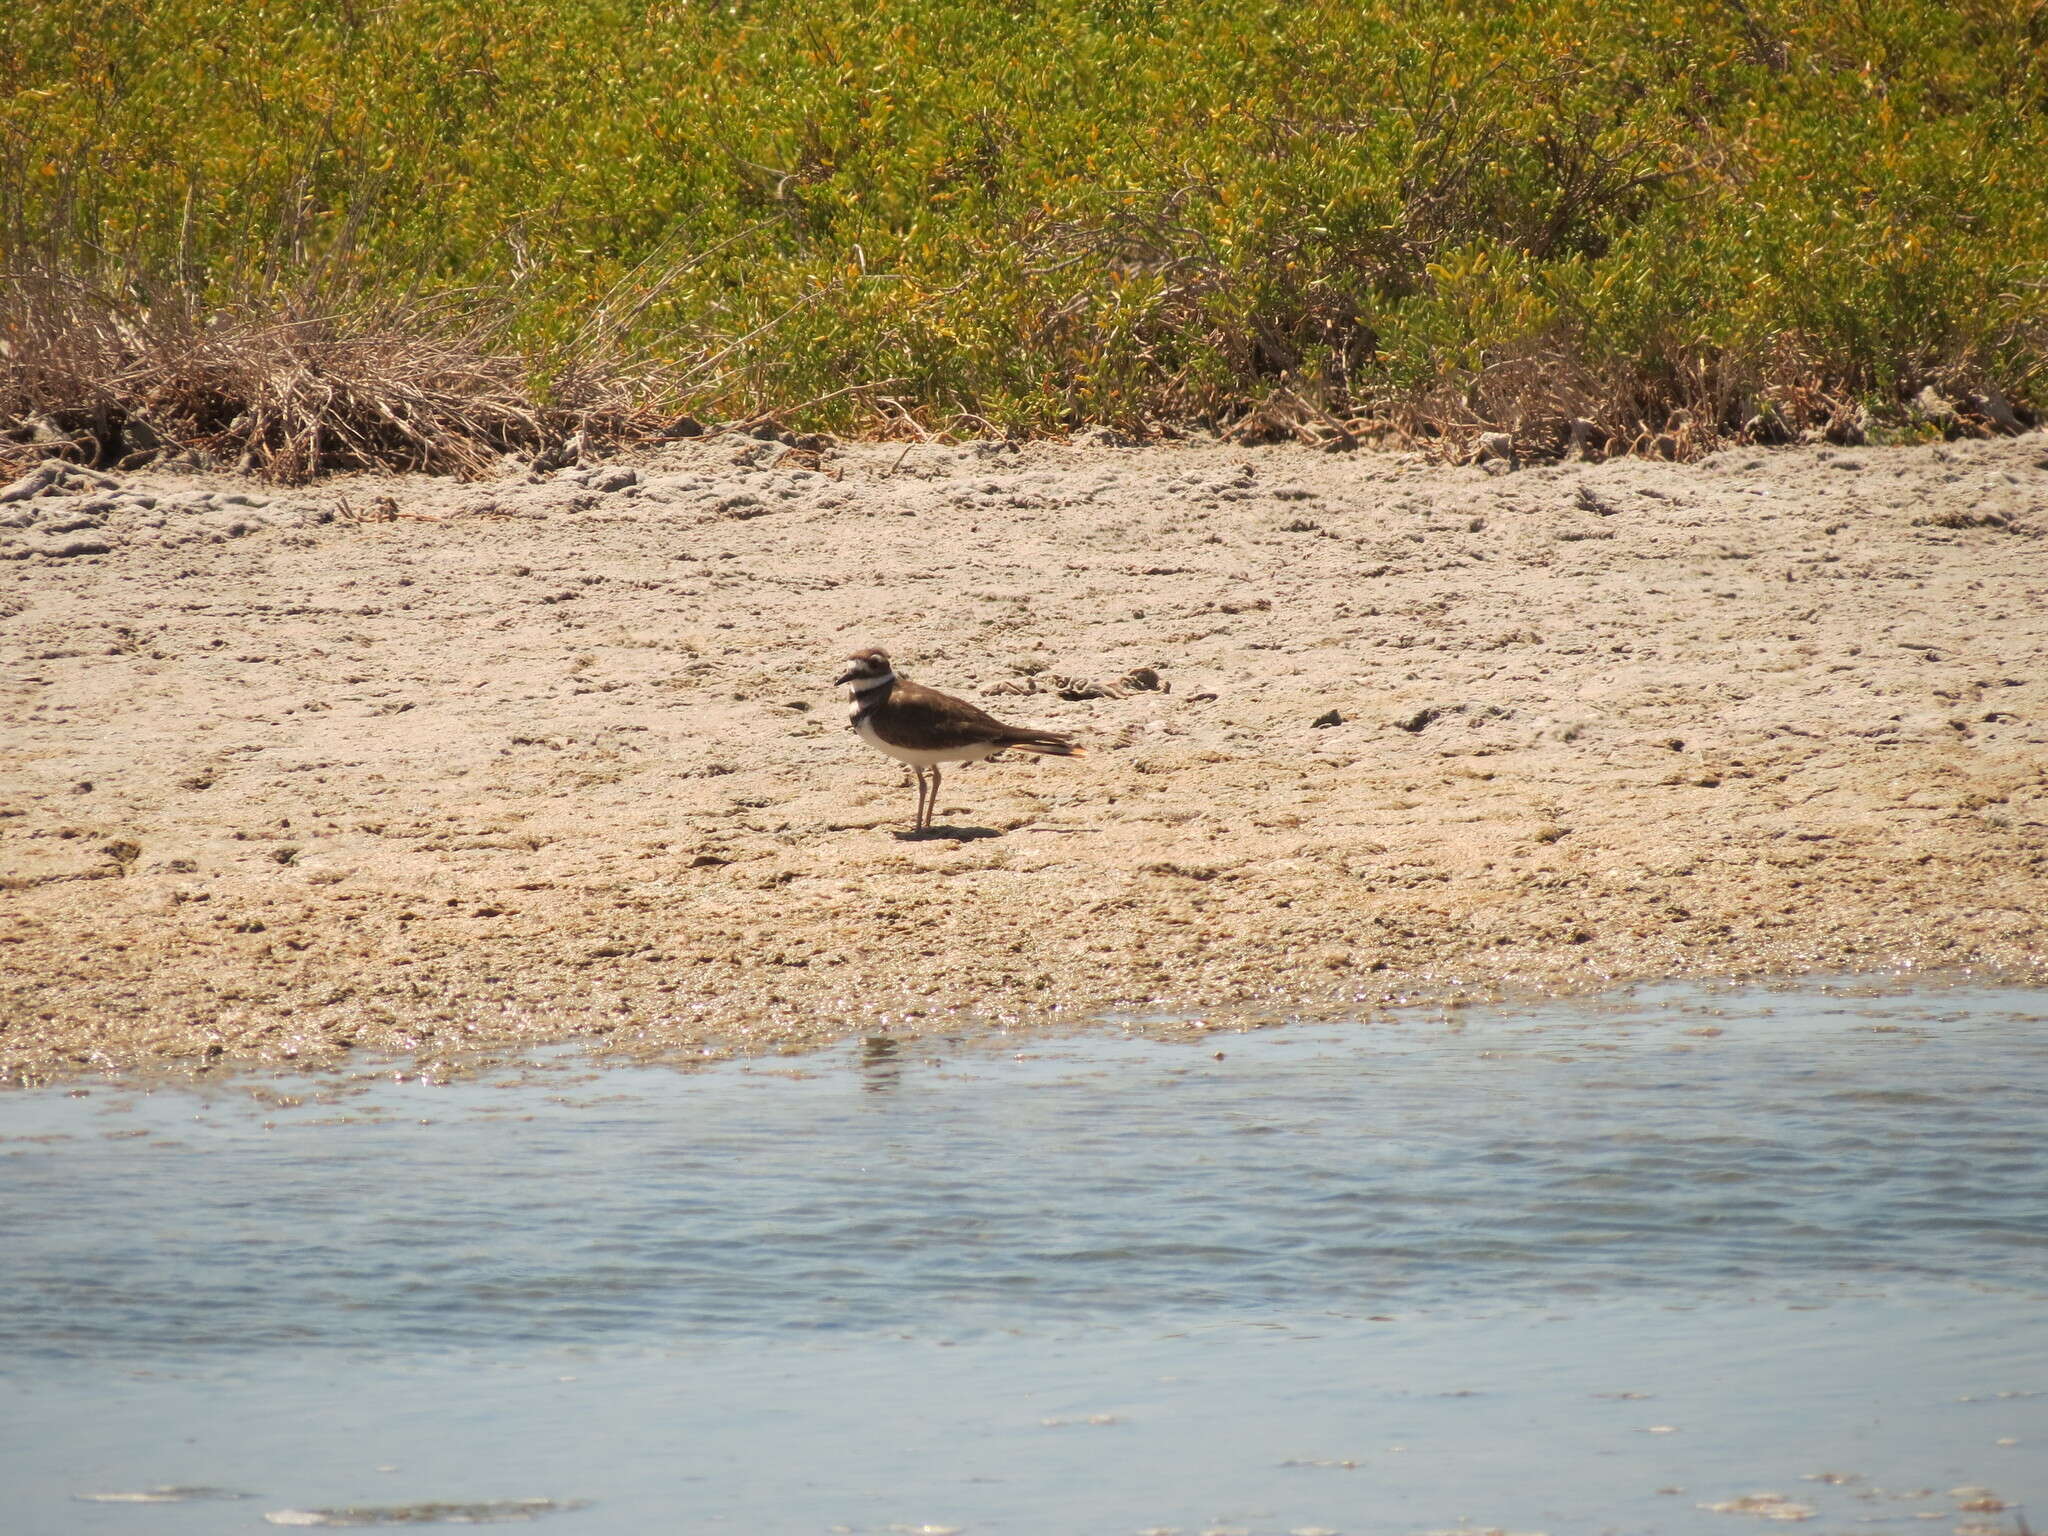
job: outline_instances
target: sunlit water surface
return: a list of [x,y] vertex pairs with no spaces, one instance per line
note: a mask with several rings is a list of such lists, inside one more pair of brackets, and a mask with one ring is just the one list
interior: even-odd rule
[[[1209,1036],[1195,1046],[1103,1037],[1026,1045],[925,1043],[686,1073],[557,1059],[476,1081],[242,1079],[212,1090],[54,1089],[0,1098],[0,1531],[16,1536],[188,1536],[354,1507],[373,1517],[539,1518],[553,1532],[1141,1532],[1712,1532],[1800,1505],[1829,1529],[2017,1532],[2016,1505],[2048,1509],[2048,994],[1986,989],[1885,996],[1817,989],[1640,992],[1628,1001]],[[206,1495],[111,1500],[171,1485]]]

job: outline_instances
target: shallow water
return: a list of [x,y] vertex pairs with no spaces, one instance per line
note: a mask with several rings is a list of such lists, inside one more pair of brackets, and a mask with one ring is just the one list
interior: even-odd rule
[[[447,1087],[383,1076],[0,1098],[0,1473],[15,1533],[254,1530],[282,1511],[491,1502],[560,1531],[1193,1531],[1716,1530],[1741,1517],[1698,1507],[1777,1492],[1836,1527],[2017,1529],[1996,1502],[2048,1504],[2048,994],[1985,990],[1879,996],[1815,989],[1640,992],[1627,1002],[1210,1036],[1196,1046],[1107,1037],[1022,1046],[905,1044],[790,1065],[588,1071],[579,1057]],[[251,1494],[142,1504],[81,1501],[164,1484]]]

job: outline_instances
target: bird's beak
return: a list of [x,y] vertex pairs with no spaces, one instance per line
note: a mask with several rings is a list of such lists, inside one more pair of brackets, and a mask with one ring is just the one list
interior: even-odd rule
[[834,686],[845,686],[858,677],[862,675],[861,668],[851,668],[834,680]]

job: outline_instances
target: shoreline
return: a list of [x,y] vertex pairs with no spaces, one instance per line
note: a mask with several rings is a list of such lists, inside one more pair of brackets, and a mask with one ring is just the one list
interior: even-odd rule
[[[641,1058],[807,1050],[858,1034],[1071,1025],[1107,1014],[1328,1017],[1465,999],[1587,993],[1647,980],[1934,971],[2029,982],[2048,973],[2048,437],[1901,448],[1732,450],[1689,465],[1620,460],[1489,473],[1397,455],[1215,445],[847,445],[818,460],[731,438],[675,446],[534,484],[358,475],[292,491],[148,470],[2,508],[34,515],[0,537],[0,640],[9,661],[0,774],[0,1081],[29,1082],[112,1067],[334,1062],[355,1046],[419,1057],[577,1040]],[[910,840],[908,778],[849,735],[831,678],[858,645],[884,645],[907,675],[1087,744],[1083,761],[996,761],[947,775],[938,835]],[[1165,686],[1070,696],[1146,668]]]

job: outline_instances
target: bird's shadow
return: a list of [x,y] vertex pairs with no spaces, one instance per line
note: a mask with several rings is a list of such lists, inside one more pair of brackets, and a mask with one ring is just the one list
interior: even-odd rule
[[900,841],[920,841],[944,839],[964,841],[1001,837],[1001,831],[989,827],[936,825],[921,829],[896,831],[893,836]]

